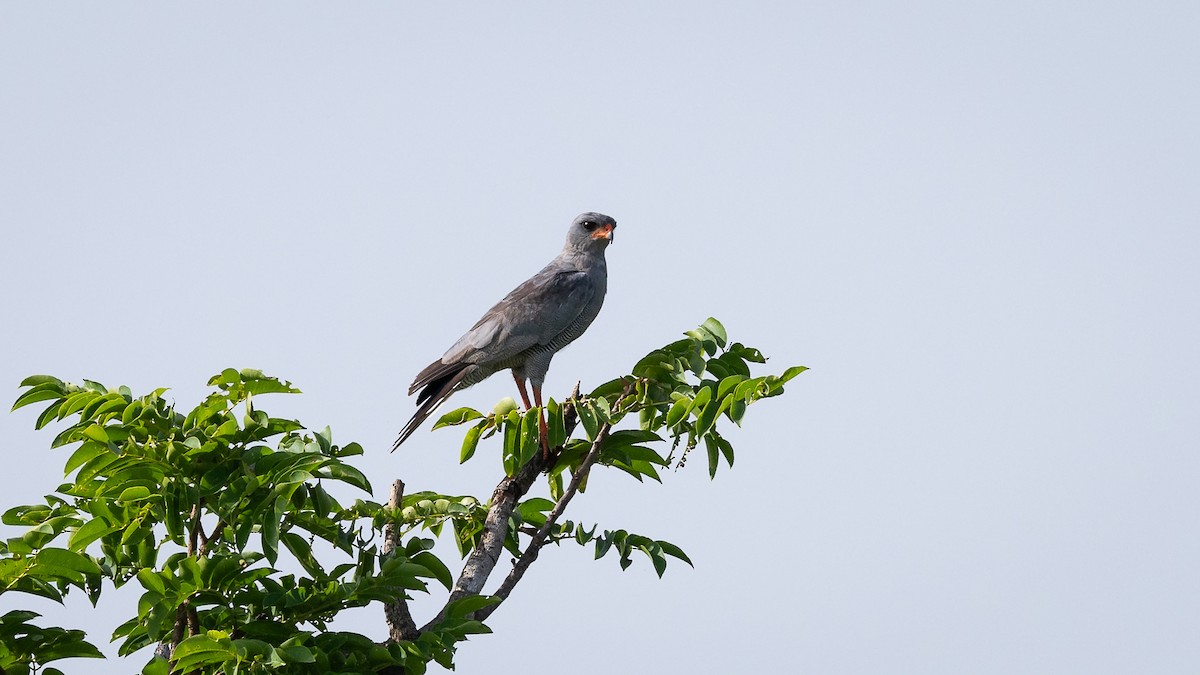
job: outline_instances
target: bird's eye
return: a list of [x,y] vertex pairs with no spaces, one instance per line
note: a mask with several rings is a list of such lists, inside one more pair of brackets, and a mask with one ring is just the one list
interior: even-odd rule
[[585,229],[589,231],[594,230],[597,226],[595,222],[591,221],[584,221],[582,224]]

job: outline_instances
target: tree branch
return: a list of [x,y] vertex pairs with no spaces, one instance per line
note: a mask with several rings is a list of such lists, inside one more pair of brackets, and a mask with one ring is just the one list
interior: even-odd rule
[[[561,446],[547,458],[538,453],[512,476],[503,478],[494,490],[479,543],[470,553],[446,603],[436,616],[420,630],[428,630],[444,620],[449,605],[463,598],[479,594],[500,557],[507,534],[509,520],[520,498],[526,494],[534,482],[557,458],[561,450]],[[568,439],[573,431],[578,419],[573,403],[567,403],[564,420]],[[570,397],[572,401],[578,399],[580,385],[577,381]]]
[[[574,474],[571,481],[547,517],[546,521],[532,537],[527,547],[492,597],[499,598],[502,603],[521,579],[528,568],[538,557],[540,551],[547,541],[549,534],[589,473],[591,468],[599,456],[601,448],[612,428],[612,422],[606,422],[598,432],[588,453]],[[483,621],[499,607],[499,602],[475,612],[474,618]],[[631,388],[627,386],[622,398],[629,394]]]
[[186,603],[187,611],[188,631],[189,637],[197,635],[200,633],[200,625],[198,617],[198,612],[195,606],[189,601]]
[[213,530],[207,537],[203,536],[203,531],[200,532],[201,538],[200,544],[198,550],[198,556],[202,557],[206,555],[211,541],[218,540],[226,527],[226,521],[222,519],[218,521]]
[[197,543],[201,533],[200,514],[200,504],[198,503],[193,505],[190,514],[190,521],[189,534],[187,542],[187,554],[189,557],[195,555],[198,548]]
[[[385,603],[385,616],[389,631],[389,639],[396,642],[416,640],[420,634],[408,606],[407,597],[402,590],[400,597],[394,603]],[[393,522],[389,522],[385,529],[385,538],[382,551],[385,555],[393,552],[398,548],[400,541],[399,527]],[[402,480],[396,479],[392,484],[388,506],[394,512],[399,510],[402,503],[405,485]]]

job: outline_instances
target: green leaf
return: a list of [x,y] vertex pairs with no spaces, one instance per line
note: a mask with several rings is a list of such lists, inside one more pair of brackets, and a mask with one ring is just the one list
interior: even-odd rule
[[540,440],[539,421],[541,412],[539,408],[535,406],[524,414],[521,421],[520,432],[519,452],[516,462],[516,466],[523,466],[531,460],[540,449]]
[[33,387],[41,385],[52,384],[61,389],[65,389],[65,383],[61,380],[53,376],[47,375],[31,375],[22,380],[18,387]]
[[501,599],[490,596],[480,595],[474,595],[463,598],[448,605],[446,609],[446,616],[449,618],[463,618],[468,616],[479,610],[499,603]]
[[655,464],[661,466],[668,466],[669,462],[656,451],[648,447],[638,445],[636,446],[623,445],[615,448],[621,454],[630,461],[635,463],[644,461],[651,464]]
[[734,395],[735,398],[750,402],[756,399],[760,396],[760,389],[766,388],[764,376],[743,381],[735,388]]
[[46,407],[39,416],[35,423],[35,430],[39,430],[43,428],[52,421],[58,418],[58,413],[65,402],[65,399],[61,399]]
[[684,397],[678,400],[673,404],[668,411],[665,422],[667,427],[673,427],[686,417],[689,409],[692,405],[692,399]]
[[555,504],[552,500],[539,497],[535,497],[527,500],[519,505],[517,510],[523,520],[527,522],[536,522],[539,526],[546,520],[542,513],[552,510]]
[[288,495],[280,495],[277,499],[273,508],[266,508],[261,525],[261,539],[264,555],[270,564],[274,565],[278,557],[278,545],[280,537],[280,514],[286,511],[289,499]]
[[710,479],[714,478],[718,468],[719,458],[719,449],[715,439],[710,435],[705,435],[704,439],[706,447]]
[[665,572],[667,563],[660,546],[656,542],[650,541],[641,541],[636,546],[645,553],[650,559],[658,577],[661,578]]
[[82,410],[85,406],[100,395],[90,390],[83,390],[72,393],[68,395],[58,413],[59,419],[64,419],[69,416]]
[[362,472],[350,465],[334,461],[326,466],[323,470],[324,475],[330,478],[338,480],[358,488],[367,492],[372,492],[371,486],[368,480]]
[[714,400],[708,403],[698,415],[696,423],[696,433],[699,435],[705,435],[713,426],[717,417],[725,406],[731,402],[732,395],[728,395],[724,400],[720,401]]
[[290,382],[281,382],[274,378],[267,378],[253,380],[247,379],[244,383],[244,388],[246,393],[252,395],[275,393],[297,394],[302,392],[300,390],[292,386]]
[[167,593],[166,585],[161,575],[149,569],[140,569],[136,576],[143,587],[150,591],[163,595]]
[[122,413],[121,419],[121,423],[127,425],[134,421],[138,417],[139,417],[144,408],[144,402],[140,400],[134,400],[126,407]]
[[732,445],[723,437],[717,437],[716,440],[718,447],[722,454],[724,456],[729,467],[732,468],[734,463],[734,453]]
[[64,468],[64,476],[69,474],[76,469],[100,455],[111,452],[105,443],[90,440],[80,445],[72,454],[68,460]]
[[549,447],[553,448],[561,446],[566,440],[566,433],[562,407],[551,397],[546,407],[548,432],[547,434]]
[[631,370],[631,374],[637,377],[644,377],[653,380],[659,380],[670,379],[677,370],[676,359],[662,350],[655,350],[640,360]]
[[107,394],[109,390],[101,383],[84,378],[83,381],[85,388],[86,388],[101,394]]
[[714,356],[717,352],[719,347],[713,335],[702,327],[701,327],[684,332],[688,336],[699,342],[704,352],[710,356]]
[[772,384],[770,396],[773,396],[782,393],[782,385],[789,381],[800,374],[809,369],[804,366],[794,366],[786,370],[779,376],[775,380]]
[[50,517],[52,513],[51,507],[43,504],[37,505],[25,505],[11,508],[0,517],[0,522],[6,525],[15,526],[24,526],[40,524]]
[[102,403],[93,410],[89,416],[90,419],[98,419],[103,415],[123,410],[129,403],[119,394],[111,394],[104,398]]
[[721,348],[725,347],[727,343],[727,335],[724,327],[717,319],[710,317],[701,324],[700,328],[711,334]]
[[639,429],[629,429],[611,432],[608,437],[605,443],[606,447],[611,446],[630,445],[639,443],[663,441],[663,439],[656,433],[652,431]]
[[601,385],[588,394],[588,398],[595,398],[602,397],[617,398],[624,390],[627,383],[625,378],[616,378]]
[[595,539],[595,551],[594,558],[599,559],[608,553],[614,543],[608,532],[606,530],[605,535]]
[[107,444],[111,440],[107,432],[107,428],[99,424],[91,424],[81,430],[81,435],[98,443]]
[[167,659],[159,657],[153,657],[143,668],[140,675],[170,675],[170,663]]
[[589,440],[594,440],[599,432],[600,425],[595,408],[589,400],[583,400],[577,403],[577,410],[579,421],[583,426]]
[[425,568],[448,590],[452,590],[454,582],[453,575],[447,566],[435,555],[428,551],[423,551],[412,556],[411,560]]
[[730,406],[728,413],[729,419],[740,426],[740,425],[745,413],[747,404],[743,399],[734,398]]
[[148,487],[140,486],[135,486],[124,489],[118,497],[117,500],[118,503],[128,503],[140,501],[148,499],[154,496]]
[[665,554],[676,558],[686,563],[690,566],[694,567],[694,565],[688,556],[677,546],[669,542],[660,540],[657,543]]
[[313,555],[311,546],[305,538],[293,532],[287,532],[280,535],[280,539],[308,574],[315,579],[325,579],[325,572],[323,568]]
[[301,645],[292,645],[292,646],[277,648],[276,651],[282,658],[285,663],[314,663],[316,660],[311,650]]
[[172,660],[179,671],[186,672],[196,669],[202,666],[219,664],[237,656],[231,644],[225,645],[206,634],[191,636],[184,640],[177,646],[172,655]]
[[787,369],[779,377],[779,382],[784,383],[790,380],[809,369],[807,366],[795,366]]
[[112,525],[102,518],[95,517],[74,531],[68,538],[68,547],[72,550],[81,552],[91,543],[109,534],[119,531],[124,527],[120,524]]
[[716,399],[722,399],[737,387],[741,382],[745,381],[746,377],[740,374],[733,374],[721,380],[717,392]]
[[690,408],[690,412],[694,412],[698,417],[712,398],[712,389],[706,386],[701,388],[697,391]]
[[765,363],[767,358],[757,349],[752,347],[748,347],[740,343],[735,343],[727,350],[745,361],[756,363]]
[[35,555],[35,564],[30,570],[30,574],[37,574],[60,577],[82,584],[85,575],[97,575],[101,573],[100,567],[89,556],[62,548],[44,548]]
[[483,427],[486,423],[472,427],[468,430],[465,436],[460,452],[460,464],[469,460],[474,454],[477,448],[479,442]]
[[600,423],[605,424],[611,422],[610,412],[611,408],[607,400],[603,397],[599,397],[586,400],[587,404],[592,407]]
[[434,425],[433,430],[448,426],[460,425],[466,422],[483,417],[482,413],[472,408],[466,407],[461,407],[442,415]]
[[14,411],[20,408],[34,403],[53,399],[57,399],[62,397],[60,390],[52,385],[40,385],[24,393],[14,403],[10,411]]

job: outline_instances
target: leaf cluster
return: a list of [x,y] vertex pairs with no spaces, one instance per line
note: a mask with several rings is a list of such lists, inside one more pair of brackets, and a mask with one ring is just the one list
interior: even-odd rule
[[[359,444],[336,445],[328,428],[311,433],[295,421],[272,417],[255,406],[255,395],[299,392],[289,384],[253,370],[226,370],[209,380],[215,391],[188,413],[177,412],[160,389],[140,397],[90,381],[78,386],[46,375],[29,378],[13,409],[50,400],[36,421],[38,429],[58,420],[68,424],[52,441],[52,448],[77,444],[63,467],[67,481],[42,504],[13,507],[2,516],[5,524],[27,527],[23,535],[0,542],[0,575],[4,592],[27,592],[60,601],[70,588],[82,589],[96,603],[106,580],[116,587],[135,579],[144,589],[136,615],[114,630],[123,656],[155,643],[171,645],[172,660],[153,658],[144,672],[203,669],[252,672],[328,672],[330,668],[372,673],[388,667],[420,673],[430,659],[450,663],[454,643],[486,628],[458,621],[427,632],[419,643],[367,648],[368,637],[326,631],[328,622],[344,609],[405,598],[410,591],[428,591],[427,578],[449,587],[450,571],[428,551],[434,540],[412,536],[401,549],[385,554],[379,548],[373,523],[387,519],[382,506],[359,500],[348,509],[326,488],[337,483],[369,493],[372,487],[364,475],[344,460],[363,452]],[[25,653],[24,662],[38,665],[58,653],[69,634],[39,653]],[[327,569],[315,553],[317,547],[343,555],[344,562]]]

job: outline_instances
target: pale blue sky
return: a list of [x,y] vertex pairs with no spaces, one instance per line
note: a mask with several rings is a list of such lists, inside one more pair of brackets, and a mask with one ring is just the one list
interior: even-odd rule
[[[735,441],[738,465],[710,483],[700,462],[647,487],[618,474],[597,476],[571,516],[669,539],[690,552],[697,569],[675,566],[659,581],[641,560],[627,572],[578,548],[548,550],[492,624],[497,632],[461,646],[460,673],[517,663],[521,641],[578,674],[624,672],[981,673],[1196,673],[1200,668],[1199,256],[1200,242],[1200,5],[1188,2],[1011,2],[522,4],[518,6],[395,3],[9,4],[0,9],[0,280],[5,288],[0,393],[33,372],[147,388],[170,385],[181,406],[196,401],[208,376],[226,366],[258,367],[296,382],[306,394],[265,406],[367,446],[362,464],[381,496],[396,475],[415,488],[488,495],[500,469],[494,456],[457,467],[457,434],[420,432],[396,455],[385,452],[412,409],[406,384],[498,298],[554,256],[572,216],[593,209],[618,218],[607,305],[589,332],[554,361],[546,388],[560,397],[577,377],[594,386],[710,315],[773,358],[769,366],[810,365],[785,396],[753,407]],[[0,417],[9,465],[0,477],[5,504],[33,502],[58,482],[63,459],[26,412]],[[124,615],[76,603],[53,615],[103,641]],[[508,377],[497,377],[454,400],[483,408],[514,392]],[[70,666],[74,672],[131,673],[141,658]],[[379,610],[356,613],[344,626],[383,637]],[[26,600],[5,595],[0,612]]]

